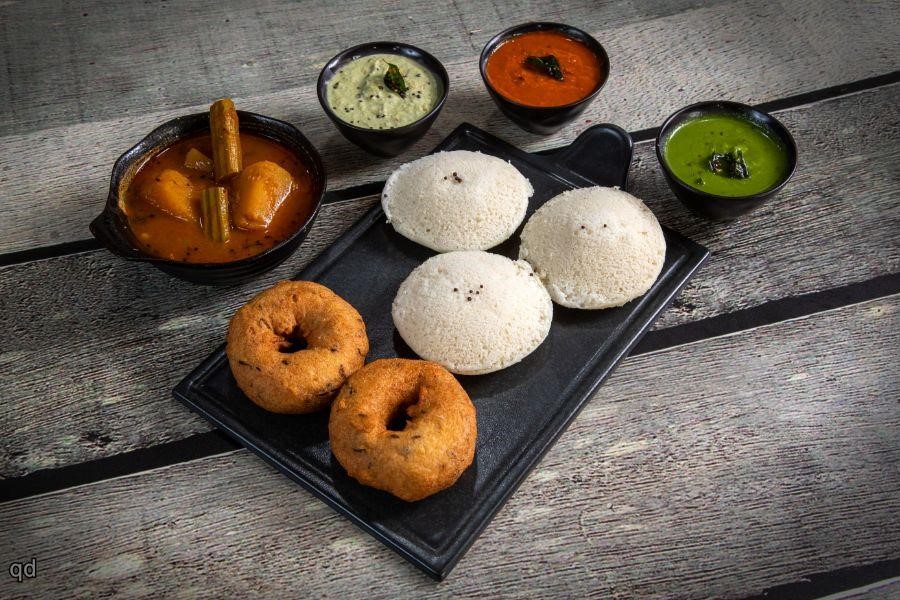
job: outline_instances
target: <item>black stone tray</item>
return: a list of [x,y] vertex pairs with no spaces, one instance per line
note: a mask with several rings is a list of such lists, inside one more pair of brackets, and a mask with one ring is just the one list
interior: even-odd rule
[[[453,487],[416,503],[406,503],[383,492],[362,486],[347,476],[330,452],[327,429],[328,412],[310,416],[282,416],[268,413],[252,404],[235,385],[222,346],[174,388],[173,395],[435,579],[443,579],[601,384],[706,258],[709,251],[678,234],[666,229],[667,253],[662,274],[648,293],[620,308],[597,311],[579,311],[554,305],[553,322],[549,336],[535,352],[510,368],[487,375],[458,377],[477,408],[478,432],[475,461]],[[394,329],[389,308],[399,285],[413,269],[435,253],[396,234],[386,222],[379,203],[297,277],[322,282],[355,306],[365,320],[372,347],[367,360],[395,356],[414,357]],[[535,189],[528,213],[565,189],[597,184],[625,186],[633,142],[625,131],[607,124],[590,127],[568,147],[545,156],[526,153],[466,123],[457,128],[436,150],[474,149],[509,160],[531,181]],[[516,257],[518,241],[517,235],[494,251]]]

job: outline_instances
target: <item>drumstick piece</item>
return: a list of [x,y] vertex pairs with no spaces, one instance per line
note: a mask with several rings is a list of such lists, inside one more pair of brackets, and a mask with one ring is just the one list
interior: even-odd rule
[[241,171],[242,165],[242,154],[240,142],[238,116],[233,101],[228,98],[215,101],[210,108],[210,126],[212,141],[213,164],[215,180],[218,184],[226,181]]
[[229,207],[227,189],[223,187],[211,187],[203,190],[201,200],[201,225],[205,235],[213,241],[220,243],[228,241],[230,237],[230,228]]

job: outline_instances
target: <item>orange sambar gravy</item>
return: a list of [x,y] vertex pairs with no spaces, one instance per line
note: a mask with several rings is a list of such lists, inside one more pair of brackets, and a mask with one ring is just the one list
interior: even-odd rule
[[308,169],[291,151],[274,141],[242,132],[240,138],[244,168],[258,161],[266,160],[276,163],[290,173],[294,181],[294,188],[281,205],[266,230],[245,230],[232,226],[230,239],[223,243],[214,242],[205,236],[199,222],[179,220],[151,206],[139,195],[143,185],[166,169],[174,169],[188,178],[192,185],[196,215],[200,214],[200,196],[203,189],[214,185],[212,173],[205,174],[184,166],[185,156],[192,147],[212,158],[211,137],[207,134],[181,140],[151,158],[141,166],[125,192],[123,207],[131,230],[140,247],[150,255],[177,261],[196,263],[221,263],[247,258],[270,248],[296,232],[305,222],[314,208],[313,181]]
[[[605,67],[595,53],[585,44],[557,31],[533,31],[516,35],[500,43],[488,58],[485,69],[489,84],[494,90],[513,102],[528,106],[545,107],[561,106],[579,101],[592,93],[606,76]],[[563,80],[559,80],[525,66],[527,56],[542,56],[555,55],[563,73]]]

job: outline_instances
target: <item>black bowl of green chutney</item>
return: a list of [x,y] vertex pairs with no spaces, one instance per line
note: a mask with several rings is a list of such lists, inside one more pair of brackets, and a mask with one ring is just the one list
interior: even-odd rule
[[318,97],[324,111],[345,138],[372,154],[385,157],[396,156],[420,139],[428,130],[441,111],[449,90],[449,77],[443,65],[432,55],[417,47],[398,42],[380,41],[358,45],[343,51],[328,61],[320,73],[317,85]]
[[797,147],[790,133],[777,119],[748,105],[725,101],[707,101],[687,106],[668,117],[661,127],[656,144],[657,157],[670,188],[679,200],[693,212],[716,221],[730,221],[757,208],[782,189],[794,173],[797,162]]

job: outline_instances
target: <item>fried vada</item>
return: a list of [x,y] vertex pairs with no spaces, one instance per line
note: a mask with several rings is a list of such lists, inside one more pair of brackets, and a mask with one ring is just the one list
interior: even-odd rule
[[363,319],[353,307],[325,286],[310,281],[283,281],[257,295],[232,317],[228,329],[226,351],[230,366],[239,387],[254,403],[271,412],[285,414],[310,413],[326,409],[348,377],[363,365],[369,349],[369,344]]
[[349,378],[332,405],[329,424],[332,453],[350,476],[365,485],[386,491],[406,501],[417,501],[451,486],[471,464],[474,457],[476,437],[476,411],[468,395],[450,372],[434,362],[404,359],[381,359],[364,366]]

